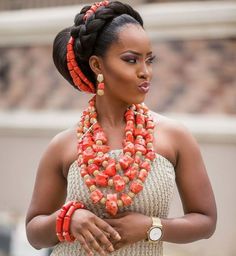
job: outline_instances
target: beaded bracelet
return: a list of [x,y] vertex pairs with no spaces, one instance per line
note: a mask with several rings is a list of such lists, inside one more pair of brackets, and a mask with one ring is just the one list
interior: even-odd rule
[[85,207],[82,203],[73,201],[69,201],[61,208],[60,212],[57,217],[56,222],[56,234],[60,242],[66,241],[68,242],[72,242],[76,239],[70,233],[70,227],[71,217],[76,209],[84,209]]

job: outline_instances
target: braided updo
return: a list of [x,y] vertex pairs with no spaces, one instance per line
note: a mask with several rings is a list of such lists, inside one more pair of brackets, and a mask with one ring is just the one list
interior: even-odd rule
[[73,26],[65,29],[58,33],[53,44],[53,60],[55,65],[64,78],[69,82],[77,89],[79,88],[74,85],[72,78],[67,67],[67,61],[66,57],[67,49],[67,44],[71,36],[75,39],[74,46],[74,51],[77,63],[86,77],[96,86],[96,77],[89,65],[89,58],[93,55],[104,57],[108,49],[113,42],[117,41],[119,31],[124,25],[131,24],[139,25],[143,27],[143,21],[138,12],[133,9],[130,5],[122,3],[118,1],[114,1],[105,6],[99,7],[96,12],[91,15],[84,21],[83,17],[90,8],[92,6],[85,6],[75,17]]

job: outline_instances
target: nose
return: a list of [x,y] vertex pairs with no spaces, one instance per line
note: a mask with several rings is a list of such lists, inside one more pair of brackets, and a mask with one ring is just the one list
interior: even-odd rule
[[150,76],[150,72],[149,68],[148,68],[146,63],[143,63],[140,68],[138,72],[138,77],[142,79],[148,80],[148,79]]

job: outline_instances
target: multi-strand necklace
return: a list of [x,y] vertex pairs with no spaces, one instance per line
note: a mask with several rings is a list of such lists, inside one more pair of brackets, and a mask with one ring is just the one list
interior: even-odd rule
[[[151,163],[155,157],[153,146],[153,135],[154,123],[152,118],[149,114],[148,108],[142,104],[134,104],[128,108],[125,114],[126,127],[125,128],[125,137],[123,143],[123,154],[117,159],[111,157],[107,143],[107,138],[102,128],[97,121],[97,114],[95,106],[95,97],[89,101],[89,107],[83,113],[77,129],[78,141],[78,164],[80,168],[80,173],[90,192],[90,198],[94,204],[99,203],[104,206],[107,212],[112,215],[115,216],[120,208],[131,205],[135,196],[142,190],[146,179],[151,168]],[[105,193],[106,188],[113,192]]]

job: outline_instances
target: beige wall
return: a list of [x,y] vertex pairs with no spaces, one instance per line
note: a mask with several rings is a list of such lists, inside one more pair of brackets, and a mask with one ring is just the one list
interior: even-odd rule
[[[234,240],[236,236],[235,225],[236,208],[234,196],[235,196],[235,186],[236,174],[235,170],[236,162],[236,144],[232,141],[227,143],[217,142],[204,143],[201,138],[200,145],[202,154],[206,164],[211,182],[214,190],[218,208],[218,223],[215,235],[209,240],[201,241],[186,245],[178,245],[166,244],[166,255],[172,255],[176,256],[181,255],[222,256],[231,256],[236,255],[236,246]],[[57,130],[45,130],[35,131],[18,129],[18,130],[5,129],[0,129],[0,159],[1,167],[0,172],[1,176],[0,183],[0,211],[9,211],[24,214],[28,206],[31,195],[37,167],[40,157],[47,144],[54,134],[56,134]],[[178,216],[182,214],[181,206],[177,191],[172,205],[170,216]]]

